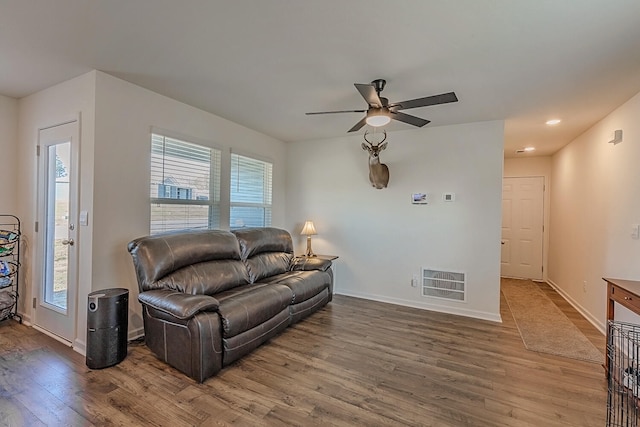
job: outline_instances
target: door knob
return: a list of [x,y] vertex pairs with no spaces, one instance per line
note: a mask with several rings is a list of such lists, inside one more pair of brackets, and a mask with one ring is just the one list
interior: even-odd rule
[[65,239],[60,242],[64,245],[66,245],[73,246],[75,242],[74,241],[73,239]]
[[503,241],[501,241],[501,244],[503,245],[506,243]]

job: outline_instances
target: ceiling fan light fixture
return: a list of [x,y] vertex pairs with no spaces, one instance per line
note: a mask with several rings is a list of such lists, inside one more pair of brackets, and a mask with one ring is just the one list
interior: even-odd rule
[[367,114],[365,122],[369,125],[373,127],[380,127],[388,124],[391,120],[390,116],[381,108],[377,109],[370,109]]
[[366,113],[348,132],[355,132],[360,130],[363,126],[368,125],[374,127],[381,127],[388,124],[393,120],[405,123],[417,127],[422,127],[431,122],[425,119],[401,112],[401,110],[444,104],[459,101],[454,92],[450,92],[441,94],[392,103],[385,97],[380,96],[386,82],[382,79],[377,79],[368,84],[354,83],[354,86],[367,103],[367,109],[357,110],[328,111],[320,112],[310,112],[305,114],[309,115],[341,113]]

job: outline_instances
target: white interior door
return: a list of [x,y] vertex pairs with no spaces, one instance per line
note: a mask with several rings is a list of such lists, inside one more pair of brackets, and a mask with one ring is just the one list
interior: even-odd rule
[[78,185],[77,181],[78,139],[78,121],[73,121],[68,123],[40,130],[38,153],[39,161],[38,176],[38,224],[37,228],[38,244],[38,286],[34,303],[34,325],[72,344],[75,335],[77,296],[77,233],[76,226]]
[[504,178],[503,183],[502,216],[501,267],[501,275],[505,277],[524,278],[538,280],[542,280],[543,276],[543,213],[544,177],[519,177],[517,178]]

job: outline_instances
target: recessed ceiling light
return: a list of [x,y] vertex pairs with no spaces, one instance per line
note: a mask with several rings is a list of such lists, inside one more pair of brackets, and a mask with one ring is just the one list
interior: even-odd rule
[[551,126],[559,124],[562,121],[559,119],[552,119],[547,121],[546,120],[546,124]]
[[535,147],[533,147],[530,146],[528,147],[523,148],[516,150],[517,155],[522,153],[535,151]]

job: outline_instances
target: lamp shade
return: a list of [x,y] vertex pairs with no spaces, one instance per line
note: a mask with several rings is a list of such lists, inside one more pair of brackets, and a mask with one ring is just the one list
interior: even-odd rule
[[317,234],[316,230],[312,221],[306,221],[301,232],[301,235],[315,235]]

